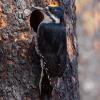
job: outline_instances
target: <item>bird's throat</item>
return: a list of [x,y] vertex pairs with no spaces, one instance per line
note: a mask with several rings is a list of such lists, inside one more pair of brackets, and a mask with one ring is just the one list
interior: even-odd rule
[[55,23],[60,23],[60,19],[55,16],[56,15],[50,14],[51,17]]

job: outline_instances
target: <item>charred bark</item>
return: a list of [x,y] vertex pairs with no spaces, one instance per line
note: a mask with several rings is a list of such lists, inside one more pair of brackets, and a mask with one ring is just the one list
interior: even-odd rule
[[[39,6],[43,8],[48,5],[49,0],[1,0],[0,3],[0,100],[41,100],[39,88],[38,84],[40,80],[41,72],[41,67],[40,58],[35,49],[35,42],[34,38],[33,38],[35,34],[31,28],[30,18],[32,14],[31,14],[34,9],[34,7]],[[42,82],[44,86],[42,87],[43,91],[42,96],[45,94],[49,96],[46,96],[51,99],[51,94],[52,96],[52,100],[80,100],[79,97],[79,92],[78,71],[78,66],[77,59],[78,55],[77,42],[77,38],[75,30],[76,26],[75,4],[75,0],[62,0],[62,4],[63,4],[66,10],[65,13],[65,22],[67,34],[66,39],[67,48],[66,53],[67,51],[68,60],[66,69],[63,74],[60,78],[56,77],[55,78],[51,78],[51,82],[52,86],[51,86],[46,74]],[[46,84],[49,88],[44,88],[45,86]]]

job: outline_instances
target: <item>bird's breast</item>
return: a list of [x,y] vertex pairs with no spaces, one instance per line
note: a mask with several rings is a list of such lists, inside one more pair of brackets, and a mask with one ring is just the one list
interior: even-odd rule
[[60,45],[62,44],[66,44],[66,33],[65,28],[62,24],[48,23],[49,24],[45,23],[42,23],[39,28],[38,35],[38,41],[39,49],[40,49],[42,53],[50,53],[48,52],[52,53],[50,52],[54,53],[58,51]]

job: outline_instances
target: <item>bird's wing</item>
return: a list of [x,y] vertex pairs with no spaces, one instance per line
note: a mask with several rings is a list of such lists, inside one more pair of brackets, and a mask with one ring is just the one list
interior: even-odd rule
[[66,63],[66,33],[64,28],[65,27],[60,24],[51,23],[47,24],[46,23],[42,23],[39,28],[38,33],[38,42],[39,48],[41,52],[44,56],[44,58],[46,58],[49,71],[49,73],[52,73],[49,75],[55,75],[59,73],[60,73],[60,76],[63,71],[64,71]]

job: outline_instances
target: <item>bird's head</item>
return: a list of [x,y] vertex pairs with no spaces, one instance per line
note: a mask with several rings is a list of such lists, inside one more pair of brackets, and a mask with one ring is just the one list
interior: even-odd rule
[[49,4],[46,8],[47,11],[53,20],[58,23],[62,21],[63,18],[64,20],[64,8],[60,1],[58,0],[50,0]]
[[48,8],[51,14],[60,19],[63,19],[64,15],[64,10],[63,6],[53,7],[49,6]]
[[48,7],[50,13],[54,16],[59,19],[62,19],[64,15],[64,8],[59,0],[50,0]]

